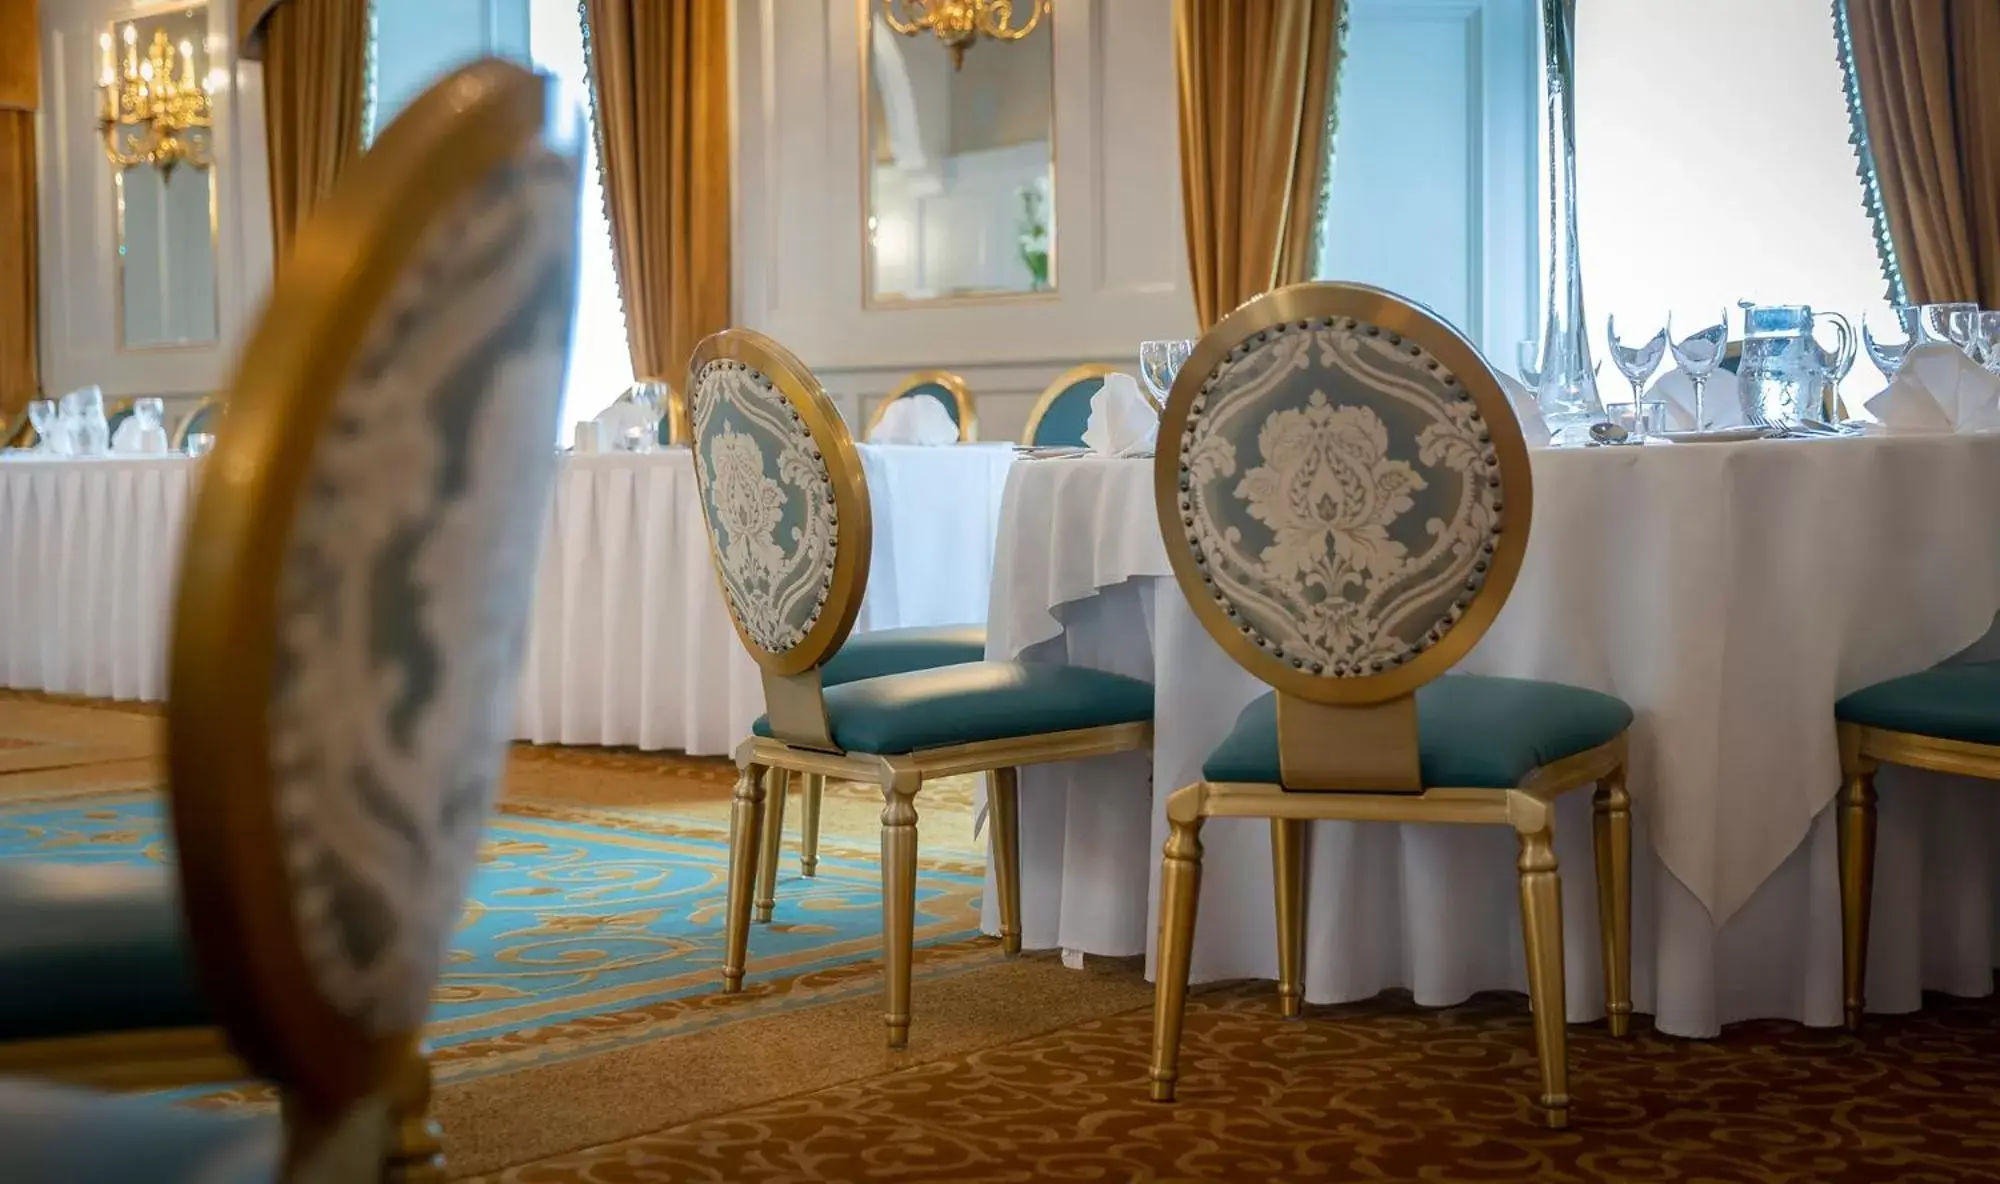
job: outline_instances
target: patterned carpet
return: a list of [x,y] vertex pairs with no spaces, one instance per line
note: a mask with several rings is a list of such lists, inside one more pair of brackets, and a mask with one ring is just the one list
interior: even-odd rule
[[[788,839],[777,923],[753,934],[751,989],[732,998],[713,991],[713,937],[731,772],[723,763],[616,751],[519,748],[510,764],[505,812],[492,834],[437,1015],[437,1104],[453,1176],[513,1184],[778,1181],[1313,1180],[1425,1181],[1890,1182],[2000,1181],[2000,1000],[1929,999],[1919,1016],[1875,1018],[1860,1038],[1775,1022],[1733,1026],[1718,1041],[1686,1042],[1646,1032],[1614,1042],[1597,1027],[1572,1028],[1572,1129],[1543,1131],[1528,1107],[1535,1079],[1528,1011],[1519,995],[1482,995],[1459,1007],[1427,1011],[1396,995],[1280,1021],[1267,983],[1200,991],[1189,1009],[1180,1101],[1164,1107],[1145,1100],[1151,993],[1135,961],[1096,961],[1076,972],[1049,954],[1003,960],[990,940],[973,936],[982,853],[969,828],[970,781],[943,784],[921,801],[929,945],[919,951],[911,1048],[895,1054],[882,1047],[872,855],[879,798],[861,786],[830,787],[819,883],[802,880]],[[0,773],[0,857],[34,848],[76,858],[161,858],[151,721],[141,715],[0,697],[0,755],[42,753]],[[204,1105],[270,1106],[265,1088],[209,1093]]]

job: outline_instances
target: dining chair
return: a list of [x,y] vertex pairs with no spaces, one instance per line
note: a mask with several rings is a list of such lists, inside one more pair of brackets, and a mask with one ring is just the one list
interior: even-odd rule
[[1629,1024],[1630,813],[1625,779],[1630,708],[1610,695],[1554,683],[1447,673],[1497,617],[1521,567],[1531,524],[1532,480],[1522,432],[1497,378],[1470,343],[1422,307],[1376,288],[1324,282],[1277,289],[1232,312],[1202,338],[1170,389],[1155,466],[1157,512],[1174,575],[1197,620],[1232,659],[1271,689],[1251,703],[1203,766],[1201,779],[1170,794],[1160,884],[1152,1097],[1173,1100],[1201,873],[1201,826],[1211,816],[1270,820],[1277,922],[1280,1014],[1297,1017],[1303,1000],[1309,823],[1320,820],[1503,825],[1516,831],[1518,885],[1545,1120],[1559,1128],[1567,1118],[1563,937],[1553,807],[1560,794],[1594,783],[1599,912],[1610,1031],[1623,1036]]
[[[292,1137],[358,1139],[401,1180],[439,1178],[439,1141],[427,1117],[430,1078],[419,1035],[507,748],[541,524],[546,511],[573,302],[580,143],[546,79],[496,60],[455,72],[405,108],[300,229],[293,256],[235,370],[230,425],[196,494],[181,561],[171,646],[166,727],[174,872],[7,859],[0,876],[0,1074],[115,1090],[266,1078],[284,1088]],[[96,1138],[146,1130],[151,1104],[99,1105],[87,1095],[32,1096],[9,1084],[0,1100],[0,1159],[12,1153],[28,1115],[59,1111],[67,1138],[101,1111]],[[48,1156],[89,1153],[66,1143],[41,1147]]]
[[714,563],[737,634],[760,668],[767,710],[735,753],[740,770],[732,804],[723,978],[726,993],[742,990],[760,851],[767,786],[789,771],[877,784],[883,795],[881,854],[883,934],[889,1047],[904,1047],[911,1021],[910,991],[917,866],[917,796],[928,780],[969,773],[991,773],[992,856],[1005,953],[1020,950],[1017,766],[1145,749],[1150,743],[1153,690],[1143,681],[1093,669],[1012,661],[980,661],[828,684],[825,672],[855,621],[868,578],[872,510],[857,451],[836,409],[809,370],[780,344],[749,330],[731,329],[702,341],[690,361],[696,477]]
[[215,394],[201,400],[181,421],[175,431],[172,441],[173,451],[182,452],[186,450],[188,438],[196,433],[213,435],[223,412],[222,398]]
[[31,448],[39,442],[39,435],[35,430],[25,407],[14,420],[0,419],[0,447],[13,448]]
[[976,440],[978,424],[974,400],[964,380],[956,374],[942,370],[923,370],[909,375],[877,404],[868,422],[866,435],[872,437],[887,408],[900,399],[920,396],[934,399],[943,405],[959,432],[958,440],[962,443]]
[[1843,783],[1838,802],[1837,823],[1843,927],[1843,995],[1845,1027],[1858,1031],[1864,1011],[1876,834],[1876,775],[1881,763],[2000,782],[2000,662],[1953,663],[1875,684],[1838,699],[1835,714]]
[[124,397],[116,400],[110,406],[106,417],[107,431],[106,440],[114,438],[119,427],[136,412],[136,398]]
[[[1087,363],[1072,368],[1059,375],[1042,391],[1030,412],[1022,437],[1022,443],[1033,446],[1082,446],[1089,420],[1091,399],[1103,385],[1105,377],[1118,371],[1116,367],[1100,363]],[[1150,392],[1144,392],[1149,402],[1153,401]]]

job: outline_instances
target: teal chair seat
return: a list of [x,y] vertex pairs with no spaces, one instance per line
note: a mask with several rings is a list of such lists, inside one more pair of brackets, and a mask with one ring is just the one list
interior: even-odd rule
[[982,624],[885,629],[850,635],[837,653],[821,669],[822,685],[828,687],[865,679],[981,661],[985,652],[986,630]]
[[167,871],[146,867],[62,864],[0,860],[0,1042],[161,1028],[204,1027],[217,1022],[199,987],[178,908],[177,895]]
[[[1504,788],[1516,786],[1533,770],[1612,741],[1633,722],[1629,706],[1608,695],[1556,683],[1466,675],[1446,675],[1416,690],[1421,778],[1425,787]],[[1275,693],[1266,693],[1243,710],[1230,734],[1212,753],[1202,769],[1206,781],[1281,784]]]
[[12,1184],[264,1184],[278,1180],[283,1148],[283,1127],[277,1115],[246,1116],[191,1109],[144,1097],[116,1096],[0,1078],[0,1177]]
[[[1082,667],[1009,661],[971,663],[845,683],[825,689],[824,700],[834,742],[845,751],[884,755],[904,754],[926,749],[1146,721],[1153,717],[1153,686],[1145,681]],[[768,717],[759,717],[752,726],[756,736],[771,737]]]
[[1835,705],[1836,718],[1842,722],[1935,738],[2000,746],[2000,661],[1943,666],[1879,683],[1841,698]]

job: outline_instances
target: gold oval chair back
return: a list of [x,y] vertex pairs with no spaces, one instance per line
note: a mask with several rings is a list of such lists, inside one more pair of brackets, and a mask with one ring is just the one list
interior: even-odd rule
[[1515,584],[1528,544],[1533,492],[1527,447],[1505,392],[1475,347],[1428,311],[1388,292],[1353,284],[1321,283],[1282,288],[1240,306],[1203,337],[1175,381],[1163,415],[1155,467],[1157,513],[1176,580],[1203,627],[1236,662],[1274,690],[1251,704],[1204,765],[1202,781],[1171,794],[1162,869],[1153,1094],[1171,1099],[1193,932],[1202,820],[1225,816],[1271,819],[1282,1011],[1296,1016],[1303,996],[1305,826],[1312,820],[1486,823],[1513,826],[1519,838],[1523,919],[1543,1076],[1542,1107],[1554,1126],[1567,1116],[1560,917],[1551,826],[1555,796],[1598,781],[1608,1007],[1617,1034],[1629,1016],[1629,825],[1623,771],[1631,709],[1607,695],[1557,684],[1446,674],[1490,628]]
[[[1117,366],[1101,363],[1084,363],[1061,373],[1044,388],[1031,410],[1020,441],[1031,446],[1081,446],[1089,420],[1091,399],[1102,387],[1106,377],[1117,372]],[[1157,412],[1159,407],[1151,392],[1141,387],[1142,394]]]
[[975,401],[964,379],[952,372],[943,370],[922,370],[909,375],[879,402],[870,417],[865,435],[870,438],[889,407],[900,399],[912,397],[928,397],[937,400],[944,408],[958,429],[958,441],[962,443],[978,440],[978,422]]
[[366,1140],[371,1156],[398,1138],[386,1099],[409,1072],[505,762],[541,530],[553,476],[555,431],[574,306],[580,123],[543,78],[501,61],[484,61],[443,79],[388,127],[305,224],[229,392],[230,430],[219,438],[191,516],[174,621],[167,721],[173,830],[196,963],[240,1055],[287,1091],[291,1136],[310,1151],[316,1137]]

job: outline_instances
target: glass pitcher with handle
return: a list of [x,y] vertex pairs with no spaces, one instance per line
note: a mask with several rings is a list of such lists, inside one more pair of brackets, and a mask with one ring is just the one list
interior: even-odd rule
[[[1815,314],[1809,306],[1759,305],[1743,301],[1744,330],[1738,376],[1738,393],[1745,424],[1780,428],[1802,422],[1823,423],[1828,419],[1824,395],[1827,372],[1826,360],[1850,354],[1855,339],[1850,323],[1838,313]],[[1814,331],[1818,319],[1833,323],[1840,343],[1829,356],[1815,340]]]

